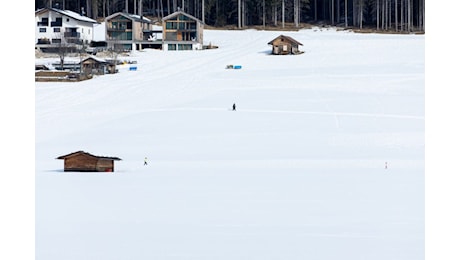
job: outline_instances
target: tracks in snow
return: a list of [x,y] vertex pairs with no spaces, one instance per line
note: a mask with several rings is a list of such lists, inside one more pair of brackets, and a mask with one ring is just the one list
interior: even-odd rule
[[[244,113],[273,113],[286,114],[313,115],[332,116],[336,117],[337,116],[362,117],[387,118],[401,119],[424,120],[423,116],[408,115],[390,114],[361,113],[345,112],[331,112],[309,111],[305,111],[283,110],[269,110],[247,109],[239,109],[233,113],[243,112]],[[185,107],[177,107],[179,108],[156,109],[149,110],[152,112],[163,112],[186,111],[230,111],[230,108],[207,108]]]

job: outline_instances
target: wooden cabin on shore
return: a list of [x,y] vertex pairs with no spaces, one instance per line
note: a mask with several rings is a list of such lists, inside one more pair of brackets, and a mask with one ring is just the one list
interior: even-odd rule
[[118,157],[114,157],[96,156],[91,154],[83,151],[79,151],[72,153],[55,158],[64,160],[64,171],[69,172],[67,171],[84,172],[114,172],[114,161],[122,160]]
[[272,45],[272,54],[277,55],[301,54],[305,52],[299,50],[299,45],[304,45],[291,37],[283,35],[281,35],[279,36],[268,43],[270,45]]

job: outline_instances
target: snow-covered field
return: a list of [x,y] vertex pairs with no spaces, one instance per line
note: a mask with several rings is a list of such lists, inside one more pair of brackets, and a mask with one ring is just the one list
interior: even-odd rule
[[[361,34],[316,29],[282,33],[302,42],[304,54],[293,56],[273,56],[267,43],[281,34],[273,31],[204,31],[205,44],[212,43],[220,48],[206,51],[165,52],[154,50],[136,51],[124,59],[136,61],[137,71],[129,71],[129,65],[118,66],[120,73],[102,76],[78,83],[35,83],[35,90],[35,233],[36,260],[130,260],[153,259],[157,260],[310,259],[321,260],[344,259],[401,260],[424,259],[424,229],[425,81],[425,36]],[[115,173],[63,173],[63,161],[55,158],[79,150],[96,155],[121,157],[122,161],[115,161]],[[230,65],[243,65],[241,70],[224,69]],[[148,166],[143,165],[144,156],[148,158]],[[238,111],[230,111],[234,102]]]

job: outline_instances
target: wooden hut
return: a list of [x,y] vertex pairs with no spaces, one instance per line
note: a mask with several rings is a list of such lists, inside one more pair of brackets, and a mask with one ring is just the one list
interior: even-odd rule
[[303,53],[304,52],[299,50],[299,45],[304,45],[291,37],[283,35],[281,35],[279,36],[268,43],[270,45],[272,45],[272,54],[277,55],[299,54]]
[[116,72],[115,71],[115,65],[106,61],[93,56],[91,56],[81,61],[83,62],[82,63],[82,70],[83,70],[85,74],[90,75],[88,74],[97,75],[103,75],[107,73],[111,74]]
[[122,160],[117,157],[112,157],[96,156],[86,152],[82,151],[78,151],[73,153],[72,153],[55,158],[64,160],[64,171],[92,172],[114,172],[114,161]]

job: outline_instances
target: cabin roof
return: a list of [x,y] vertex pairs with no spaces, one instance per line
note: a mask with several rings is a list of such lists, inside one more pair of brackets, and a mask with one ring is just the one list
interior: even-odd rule
[[76,156],[81,155],[85,155],[99,159],[108,160],[121,160],[120,158],[116,157],[99,156],[93,155],[89,153],[82,151],[78,151],[69,154],[60,156],[55,159],[65,159]]
[[268,43],[268,44],[272,45],[274,41],[280,38],[284,38],[286,40],[296,44],[304,46],[303,45],[302,43],[301,43],[289,36],[283,35],[281,35],[277,37]]
[[82,64],[83,63],[88,60],[93,60],[99,63],[108,63],[107,61],[98,57],[94,56],[90,56],[82,60]]
[[131,20],[139,22],[148,23],[152,23],[152,21],[146,17],[137,15],[136,14],[132,14],[123,12],[117,12],[105,18],[106,21],[112,20],[114,18],[119,16],[123,16]]
[[179,15],[183,15],[189,17],[191,19],[195,20],[200,23],[204,23],[202,21],[195,17],[180,10],[178,11],[177,11],[169,15],[162,18],[162,21],[164,21],[172,19],[172,18],[177,16]]

